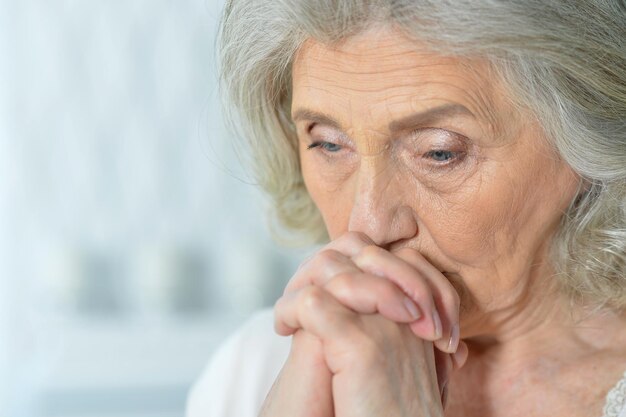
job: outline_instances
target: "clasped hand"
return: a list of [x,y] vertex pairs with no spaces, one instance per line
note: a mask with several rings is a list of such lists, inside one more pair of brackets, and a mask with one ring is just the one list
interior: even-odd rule
[[415,250],[406,248],[391,252],[377,246],[364,234],[351,232],[333,241],[301,265],[275,306],[275,330],[282,335],[293,335],[291,352],[263,407],[261,417],[299,416],[306,417],[443,416],[447,382],[452,371],[462,366],[467,357],[467,347],[459,339],[459,296],[446,277]]

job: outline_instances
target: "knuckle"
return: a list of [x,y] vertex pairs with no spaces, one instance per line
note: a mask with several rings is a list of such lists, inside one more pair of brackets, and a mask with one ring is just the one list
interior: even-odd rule
[[416,301],[420,303],[424,303],[426,306],[430,306],[433,301],[433,294],[431,289],[427,285],[423,285],[421,282],[420,285],[416,285],[412,287],[405,289],[404,291],[411,299]]
[[310,286],[303,290],[301,297],[301,301],[300,306],[307,310],[317,310],[321,308],[324,302],[324,293],[322,289],[316,286]]
[[378,256],[383,249],[375,245],[368,245],[361,249],[361,250],[359,254],[359,257],[367,259],[372,258]]
[[412,263],[417,263],[422,261],[423,257],[420,252],[412,248],[406,247],[402,248],[395,252],[396,256],[397,256],[403,259]]
[[347,232],[345,236],[347,240],[353,241],[362,242],[369,245],[374,244],[373,240],[367,235],[365,233],[357,231],[349,231],[351,232]]
[[349,294],[353,288],[354,282],[354,276],[349,273],[341,273],[337,275],[330,281],[329,286],[335,294]]
[[322,249],[315,257],[316,261],[322,263],[329,263],[338,261],[340,259],[341,255],[340,253],[332,249]]

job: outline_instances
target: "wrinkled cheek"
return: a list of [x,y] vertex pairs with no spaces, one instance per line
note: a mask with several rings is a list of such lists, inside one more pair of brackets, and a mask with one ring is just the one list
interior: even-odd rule
[[461,297],[462,315],[470,315],[497,300],[502,292],[509,286],[516,286],[516,279],[526,262],[527,254],[525,248],[519,248],[520,240],[518,227],[515,223],[515,215],[511,213],[513,201],[513,193],[502,193],[498,201],[486,198],[467,205],[468,210],[459,211],[452,216],[455,220],[448,226],[457,231],[449,234],[440,233],[441,238],[437,242],[440,249],[454,262],[459,266],[459,275],[449,279]]
[[320,212],[330,238],[332,240],[340,236],[347,231],[352,203],[352,199],[346,187],[337,186],[333,187],[329,187],[327,183],[322,181],[311,172],[309,176],[303,167],[304,182],[310,197]]
[[502,216],[497,208],[492,204],[482,204],[469,198],[464,202],[453,202],[446,204],[447,210],[442,206],[430,208],[428,217],[424,217],[424,225],[429,229],[427,234],[431,235],[437,248],[457,264],[468,266],[477,266],[484,265],[497,255],[497,234],[505,227]]
[[496,252],[496,248],[494,236],[490,227],[476,223],[470,224],[459,225],[459,231],[448,236],[444,239],[439,239],[438,244],[439,248],[446,253],[457,263],[467,266],[473,266],[477,267],[483,265],[490,260]]

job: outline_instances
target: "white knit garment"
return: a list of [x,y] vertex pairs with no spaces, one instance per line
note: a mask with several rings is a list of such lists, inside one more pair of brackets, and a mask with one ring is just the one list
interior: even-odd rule
[[606,404],[604,408],[604,417],[626,417],[626,372],[623,379],[607,394],[606,400]]

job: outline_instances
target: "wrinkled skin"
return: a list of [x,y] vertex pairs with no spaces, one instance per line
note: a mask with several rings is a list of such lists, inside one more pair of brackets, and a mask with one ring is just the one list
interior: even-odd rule
[[[375,262],[396,262],[401,250],[413,249],[424,258],[414,265],[415,285],[422,285],[440,310],[444,324],[442,341],[449,340],[453,323],[460,319],[461,336],[471,348],[467,365],[449,377],[449,405],[444,412],[449,416],[600,415],[604,396],[626,368],[626,321],[623,315],[607,313],[585,314],[584,308],[571,306],[557,288],[548,259],[548,246],[565,209],[575,197],[579,178],[546,144],[544,132],[530,113],[512,106],[510,93],[484,61],[440,56],[391,28],[374,28],[332,47],[310,39],[300,50],[293,65],[292,117],[297,128],[302,172],[308,191],[323,217],[332,242],[356,231],[393,256]],[[317,380],[320,390],[317,404],[325,404],[324,411],[309,416],[325,416],[332,407],[342,417],[354,414],[345,411],[358,404],[358,392],[371,392],[372,383],[386,377],[371,409],[388,405],[402,396],[392,389],[408,382],[393,379],[383,368],[415,363],[415,380],[433,379],[425,340],[442,344],[422,327],[411,325],[417,345],[403,349],[409,343],[401,319],[390,317],[368,303],[353,287],[374,288],[374,279],[353,280],[360,272],[371,273],[361,258],[339,253],[343,257],[317,258],[319,272],[333,262],[351,267],[346,278],[329,275],[319,282],[300,271],[295,275],[284,299],[277,304],[277,329],[284,334],[302,332],[321,343],[305,356],[296,352],[306,350],[295,342],[284,372],[288,380],[298,381],[298,372],[289,372],[289,366],[306,368],[306,356],[327,367],[311,366],[308,381]],[[343,322],[346,334],[357,335],[352,357],[366,350],[358,371],[338,361],[335,347],[340,336],[326,323]],[[460,301],[460,316],[451,304],[437,302],[436,273],[429,277],[419,272],[427,262],[450,282]],[[427,404],[423,415],[442,415],[441,405],[432,402],[437,383],[416,390],[414,410]],[[273,405],[264,415],[281,415],[281,398],[289,397],[291,384],[284,382],[272,393]],[[375,359],[374,349],[362,349],[358,346],[380,346],[383,339],[390,347],[383,365]],[[342,293],[329,282],[342,278],[342,286],[353,290]],[[425,317],[424,300],[414,300]],[[344,341],[340,349],[349,349],[350,341]],[[377,307],[387,303],[378,299]]]

